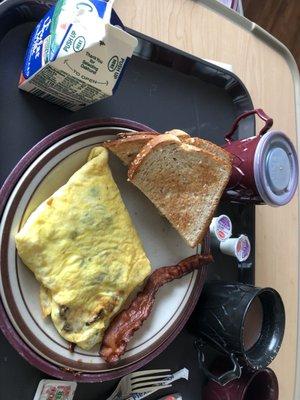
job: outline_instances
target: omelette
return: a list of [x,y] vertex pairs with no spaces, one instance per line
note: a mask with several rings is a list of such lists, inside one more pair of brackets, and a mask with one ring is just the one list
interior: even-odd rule
[[101,342],[105,330],[114,316],[121,308],[132,291],[141,285],[150,272],[151,267],[140,240],[109,169],[107,149],[98,146],[91,151],[88,161],[59,189],[33,212],[16,236],[16,244],[19,255],[25,265],[30,269],[41,284],[40,298],[43,317],[50,315],[54,325],[61,336],[68,341],[76,344],[83,349],[89,350],[96,344]]

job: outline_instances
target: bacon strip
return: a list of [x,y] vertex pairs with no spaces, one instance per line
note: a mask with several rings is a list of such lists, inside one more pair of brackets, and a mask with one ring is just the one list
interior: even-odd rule
[[161,286],[175,279],[180,278],[196,269],[200,269],[204,265],[213,262],[212,255],[196,255],[187,258],[178,263],[177,265],[162,267],[154,271],[149,277],[144,288],[131,303],[128,308],[117,315],[111,323],[105,333],[100,351],[100,356],[109,363],[116,363],[124,353],[127,345],[134,333],[140,328],[151,312],[154,302],[156,293]]

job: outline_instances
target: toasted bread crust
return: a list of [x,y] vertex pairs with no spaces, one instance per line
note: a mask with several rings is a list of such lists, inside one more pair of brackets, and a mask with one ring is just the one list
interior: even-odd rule
[[164,132],[166,133],[164,134],[172,134],[181,139],[182,140],[184,140],[190,138],[190,135],[184,131],[182,130],[177,129],[173,129],[169,131]]
[[[163,135],[156,132],[130,132],[128,133],[120,133],[117,139],[111,140],[103,143],[103,146],[110,150],[112,152],[118,157],[119,157],[126,166],[129,166],[130,164],[138,154],[146,143],[152,139],[157,137]],[[172,133],[179,138],[184,139],[189,138],[188,134],[182,131],[178,130],[173,130],[169,133]]]
[[233,157],[231,154],[221,147],[212,142],[208,141],[208,140],[197,137],[186,137],[188,138],[183,138],[182,141],[188,144],[193,145],[207,151],[209,151],[214,154],[218,157],[224,159],[224,161],[231,163]]
[[109,149],[118,147],[124,143],[128,143],[132,142],[150,140],[155,137],[157,136],[157,134],[147,133],[139,133],[137,134],[132,135],[125,137],[121,137],[123,138],[108,140],[110,141],[103,142],[102,146]]
[[105,147],[115,154],[116,156],[120,158],[123,163],[127,166],[130,164],[142,148],[148,141],[157,136],[157,134],[147,133],[139,133],[141,134],[136,134],[126,137],[105,142],[103,145]]
[[145,145],[129,166],[128,173],[128,177],[129,181],[131,181],[146,157],[147,157],[154,147],[159,146],[169,145],[171,143],[177,143],[177,142],[181,143],[180,139],[179,139],[175,136],[171,134],[165,133],[167,134],[156,136],[158,137],[153,138],[147,143]]
[[[103,143],[103,147],[109,148],[115,146],[113,147],[117,147],[125,143],[132,142],[140,140],[145,140],[149,138],[149,140],[163,134],[158,132],[141,132],[135,131],[131,132],[117,133],[117,139],[115,139],[109,140]],[[182,130],[174,129],[173,130],[165,132],[165,134],[173,134],[173,135],[183,139],[190,139],[190,135]]]
[[147,135],[149,134],[154,135],[158,135],[161,133],[154,131],[149,132],[147,131],[130,131],[126,132],[121,132],[116,135],[118,139],[123,139],[129,137],[136,137],[140,135]]

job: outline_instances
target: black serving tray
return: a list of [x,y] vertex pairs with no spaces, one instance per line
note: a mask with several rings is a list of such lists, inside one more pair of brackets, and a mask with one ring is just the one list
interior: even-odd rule
[[[33,1],[8,0],[0,4],[0,183],[2,184],[9,173],[23,155],[37,142],[56,129],[73,122],[89,118],[114,117],[127,118],[147,125],[161,132],[175,128],[182,129],[194,136],[200,136],[221,145],[224,141],[224,135],[229,129],[237,116],[253,107],[248,91],[238,77],[231,72],[135,32],[131,31],[139,40],[139,45],[134,57],[129,64],[117,91],[114,96],[74,113],[18,90],[17,85],[29,36],[35,24],[53,3],[53,1]],[[233,258],[222,255],[218,250],[213,250],[215,262],[209,269],[209,279],[220,279],[250,283],[254,283],[254,206],[221,203],[217,213],[227,213],[233,221],[233,234],[246,233],[250,238],[252,245],[251,258],[245,263],[238,265]],[[0,399],[4,398],[32,400],[39,381],[47,376],[28,364],[8,343],[0,332]],[[165,351],[147,366],[147,368],[170,368],[174,371],[185,366],[190,370],[190,383],[179,382],[174,385],[174,390],[182,393],[185,400],[201,399],[201,389],[204,377],[198,367],[196,353],[193,346],[194,336],[186,327]],[[106,399],[115,386],[116,381],[96,384],[79,384],[75,396],[77,400]],[[240,124],[237,137],[242,138],[255,135],[255,123],[253,118],[249,118]]]

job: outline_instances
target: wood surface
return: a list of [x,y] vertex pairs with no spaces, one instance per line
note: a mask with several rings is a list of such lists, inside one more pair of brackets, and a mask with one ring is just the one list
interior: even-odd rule
[[[274,129],[285,131],[296,145],[296,129],[294,87],[293,78],[288,64],[282,56],[248,31],[233,23],[208,7],[195,0],[117,0],[115,8],[126,26],[199,57],[223,62],[231,64],[235,73],[243,80],[249,91],[255,106],[262,108],[274,118]],[[256,285],[262,287],[271,286],[279,291],[285,304],[286,312],[286,333],[280,353],[272,365],[279,378],[280,400],[292,400],[295,381],[297,323],[298,279],[298,218],[297,195],[289,205],[278,208],[272,208],[268,206],[258,206],[256,210]]]
[[265,29],[287,46],[291,51],[294,56],[299,68],[300,66],[300,4],[299,0],[243,0],[243,4],[245,16]]

